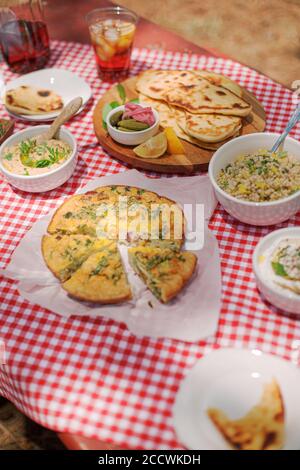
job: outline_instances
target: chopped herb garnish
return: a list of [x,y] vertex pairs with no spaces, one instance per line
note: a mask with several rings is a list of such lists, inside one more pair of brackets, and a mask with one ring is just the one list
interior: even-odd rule
[[[66,158],[69,154],[69,150],[65,148],[47,146],[47,144],[37,145],[35,140],[28,140],[20,143],[19,145],[20,155],[20,159],[23,165],[28,167],[35,168],[44,168],[56,163]],[[34,158],[31,154],[34,150],[38,156],[45,156],[45,158],[39,159]]]
[[103,257],[99,262],[94,270],[91,271],[90,276],[95,275],[96,275],[100,274],[103,269],[108,266],[108,261],[106,257]]
[[275,273],[276,274],[282,277],[287,277],[287,274],[285,270],[283,265],[281,263],[277,262],[272,262],[272,267]]
[[35,165],[36,168],[44,168],[50,165],[51,165],[51,161],[46,159],[40,159],[42,160],[38,160]]

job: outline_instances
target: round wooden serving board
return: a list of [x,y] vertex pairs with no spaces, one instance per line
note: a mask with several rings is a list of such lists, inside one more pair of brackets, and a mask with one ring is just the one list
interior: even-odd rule
[[[133,147],[120,144],[114,141],[103,127],[102,122],[102,110],[105,104],[115,101],[121,101],[116,86],[113,86],[98,102],[94,111],[93,120],[95,133],[101,146],[113,157],[134,167],[162,173],[183,173],[187,174],[197,171],[206,171],[210,160],[216,150],[206,150],[182,140],[186,153],[185,155],[170,155],[166,154],[159,158],[155,159],[145,159],[137,157],[133,151]],[[240,131],[240,135],[264,131],[266,117],[264,109],[252,93],[243,88],[243,99],[247,102],[252,105],[252,111],[250,115],[243,119],[243,125]],[[126,92],[126,96],[128,100],[139,97],[134,87],[138,77],[132,77],[122,82]],[[217,145],[222,146],[224,142]]]

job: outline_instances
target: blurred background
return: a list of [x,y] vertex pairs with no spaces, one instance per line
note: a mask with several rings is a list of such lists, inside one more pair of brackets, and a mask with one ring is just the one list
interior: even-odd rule
[[145,1],[135,0],[118,0],[117,3],[131,9],[140,15],[180,35],[198,45],[211,47],[245,64],[258,69],[276,80],[291,88],[292,81],[300,79],[300,0],[157,0]]

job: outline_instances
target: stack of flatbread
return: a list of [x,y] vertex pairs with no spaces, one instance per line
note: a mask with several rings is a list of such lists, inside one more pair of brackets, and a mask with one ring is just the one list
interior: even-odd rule
[[251,106],[242,97],[242,90],[237,84],[227,77],[208,71],[170,70],[149,70],[139,75],[136,85],[140,101],[156,109],[160,116],[160,123],[162,127],[172,127],[179,138],[203,148],[212,149],[217,148],[228,139],[237,135],[242,126],[242,118],[251,114]]

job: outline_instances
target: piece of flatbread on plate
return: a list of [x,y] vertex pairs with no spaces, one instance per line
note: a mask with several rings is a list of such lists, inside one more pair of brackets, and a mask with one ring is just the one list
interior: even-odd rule
[[229,419],[223,411],[215,408],[211,408],[207,410],[208,415],[227,441],[230,443],[233,448],[243,450],[276,450],[281,448],[284,444],[284,405],[280,389],[274,378],[270,383],[265,385],[260,402],[255,406],[242,418],[234,420]]
[[19,114],[29,115],[32,114],[41,114],[50,113],[59,110],[63,107],[63,102],[60,96],[52,90],[44,89],[22,84],[21,86],[6,91],[4,98],[4,102],[7,109],[12,112]]

